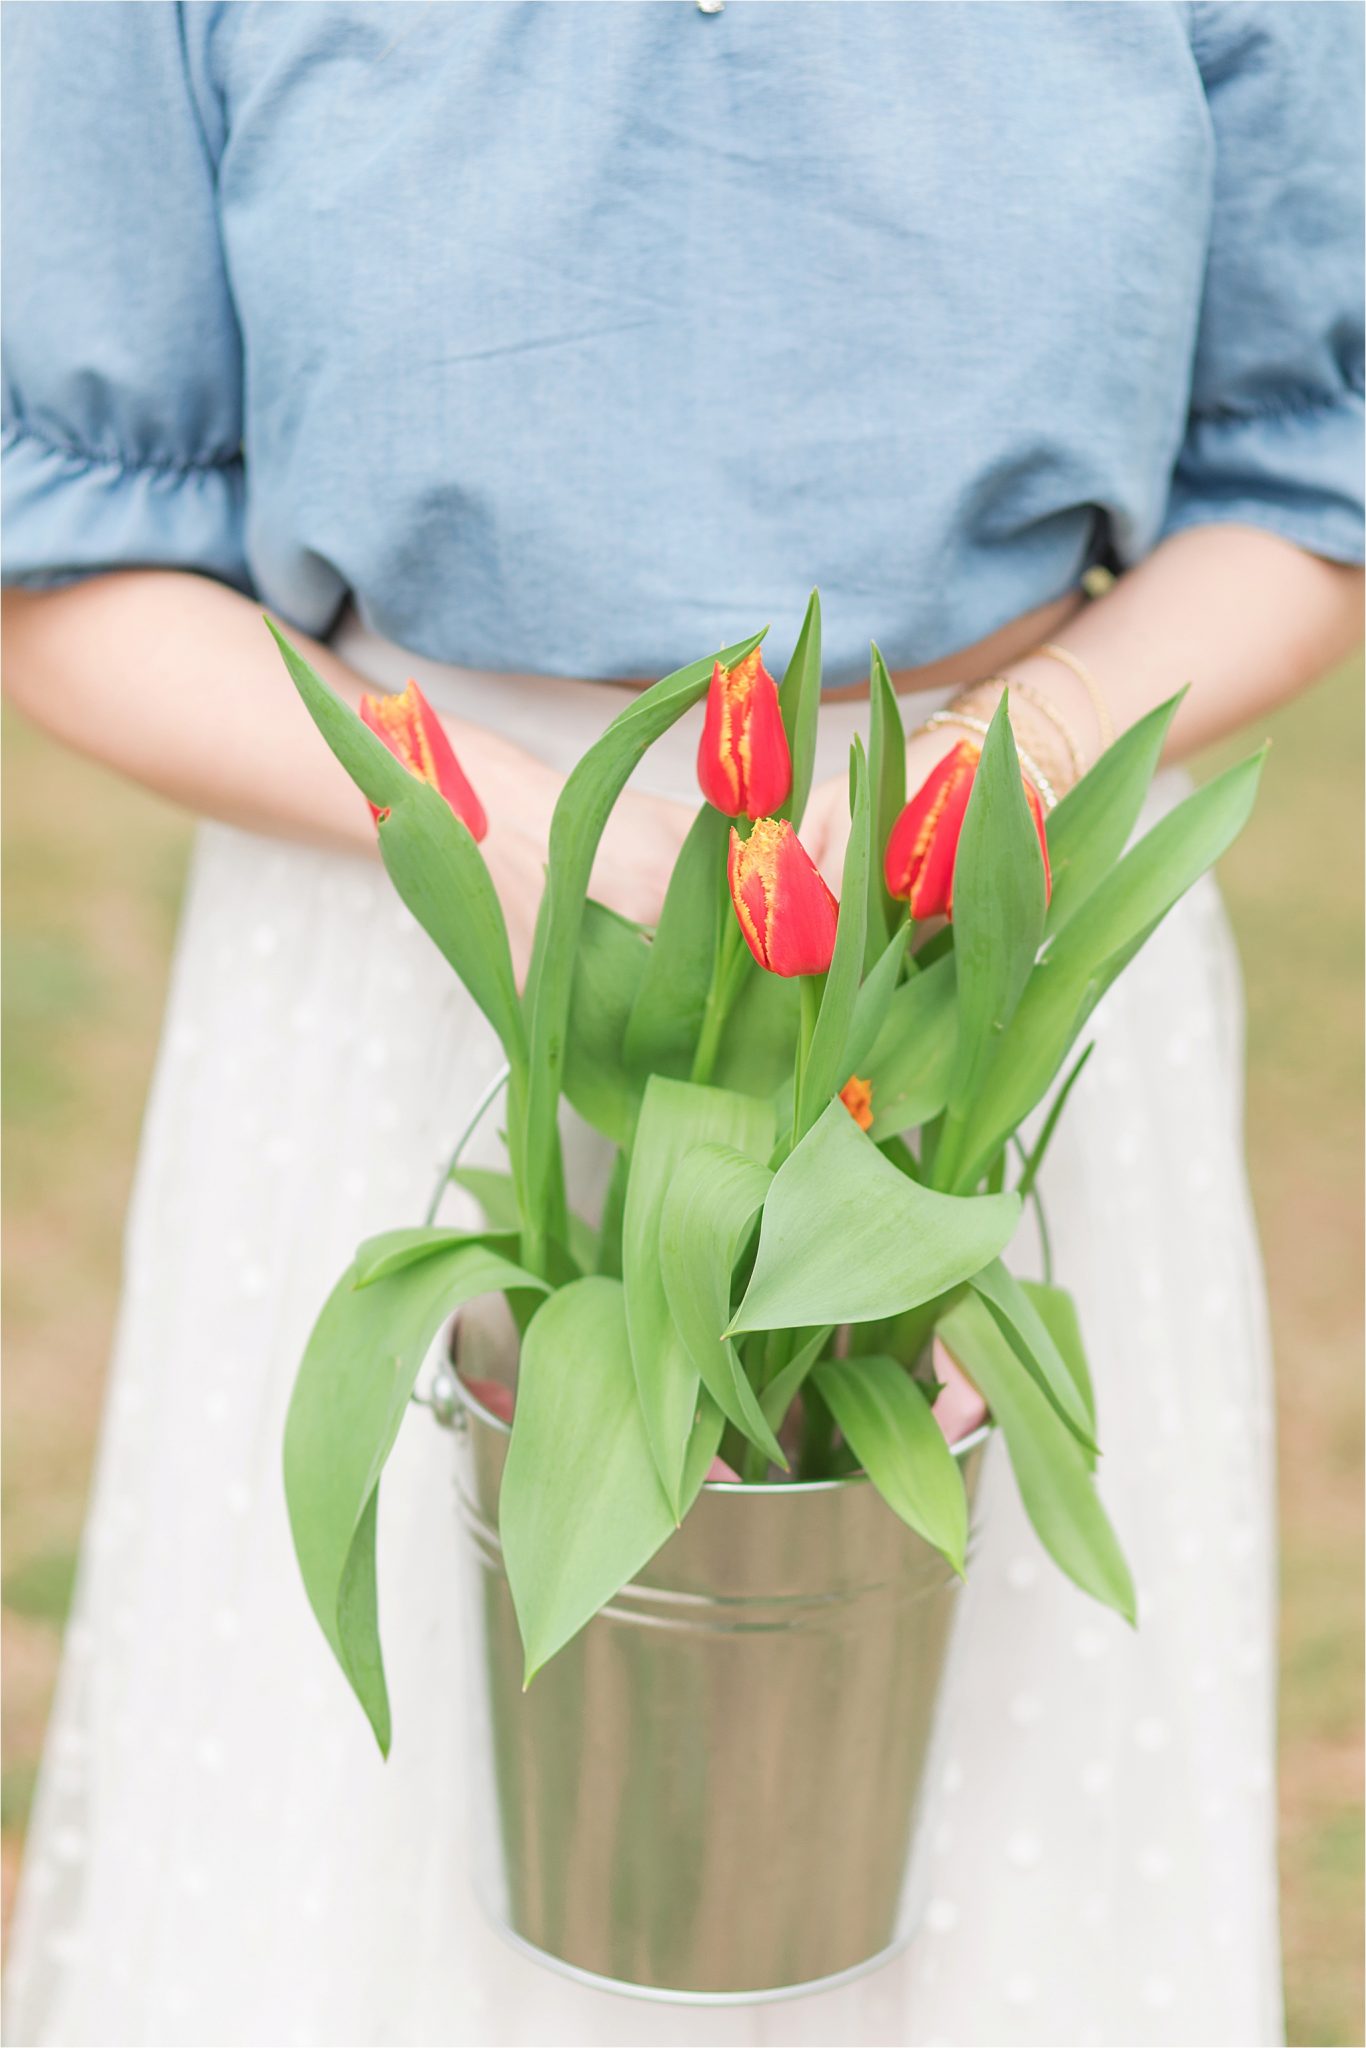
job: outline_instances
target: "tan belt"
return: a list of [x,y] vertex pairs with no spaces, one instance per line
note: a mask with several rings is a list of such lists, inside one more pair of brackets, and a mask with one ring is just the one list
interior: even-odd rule
[[[898,696],[956,690],[994,674],[1056,636],[1088,601],[1080,588],[1016,618],[968,648],[919,667],[892,672],[891,681]],[[855,701],[868,699],[869,687],[866,681],[839,687],[828,687],[822,692],[824,701]],[[649,686],[646,681],[630,681],[620,686],[638,691]]]

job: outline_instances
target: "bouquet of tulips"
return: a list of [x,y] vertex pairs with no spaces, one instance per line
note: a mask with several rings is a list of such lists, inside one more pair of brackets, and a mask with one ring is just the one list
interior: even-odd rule
[[[650,1560],[718,1467],[747,1485],[865,1473],[889,1506],[962,1572],[968,1515],[960,1469],[933,1414],[935,1339],[979,1391],[1004,1439],[1027,1512],[1056,1564],[1087,1592],[1134,1620],[1132,1580],[1093,1483],[1098,1444],[1092,1388],[1073,1303],[1055,1283],[1017,1278],[1004,1259],[1086,1049],[1076,1050],[1094,1007],[1176,901],[1224,851],[1249,815],[1262,762],[1258,754],[1184,800],[1129,846],[1178,696],[1129,729],[1047,816],[1018,763],[1004,699],[981,746],[963,741],[906,801],[904,732],[886,668],[872,649],[869,742],[851,748],[849,836],[838,901],[800,843],[820,706],[820,611],[814,594],[780,689],[763,665],[759,634],[657,682],[620,714],[568,776],[552,822],[546,883],[524,988],[517,987],[500,903],[480,850],[484,812],[416,686],[353,713],[277,633],[287,668],[319,730],[375,810],[381,856],[397,889],[497,1032],[507,1057],[506,1172],[461,1173],[489,1218],[484,1230],[402,1226],[363,1243],[323,1309],[297,1376],[284,1448],[291,1527],[311,1604],[384,1749],[391,1726],[377,1627],[374,1551],[378,1484],[430,1346],[453,1311],[487,1293],[504,1294],[521,1336],[512,1427],[501,1491],[500,1534],[530,1677]],[[622,919],[588,895],[594,855],[612,807],[649,746],[705,696],[698,809],[653,930]],[[592,1226],[572,1209],[559,1145],[562,1096],[616,1149],[602,1215]],[[1052,1090],[1051,1106],[1027,1147],[1019,1128]]]

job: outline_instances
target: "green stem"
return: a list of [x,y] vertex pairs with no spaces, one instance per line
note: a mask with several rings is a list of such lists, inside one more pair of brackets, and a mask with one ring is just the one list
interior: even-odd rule
[[766,1479],[768,1467],[768,1455],[751,1442],[746,1441],[740,1477],[745,1485],[762,1484]]
[[727,1019],[738,988],[745,942],[727,895],[714,956],[712,973],[690,1075],[692,1083],[704,1084],[710,1081]]
[[934,1149],[933,1166],[930,1185],[938,1191],[948,1193],[959,1192],[956,1185],[959,1169],[965,1121],[962,1111],[945,1110],[938,1141]]
[[803,1093],[806,1069],[826,983],[826,975],[820,974],[799,976],[801,1006],[799,1036],[794,1074],[792,1143],[794,1148],[803,1130]]
[[1018,1135],[1013,1135],[1011,1142],[1026,1170],[1015,1191],[1032,1202],[1035,1212],[1040,1242],[1040,1249],[1043,1266],[1043,1280],[1045,1285],[1053,1285],[1053,1263],[1051,1241],[1046,1215],[1040,1191],[1027,1172],[1029,1161]]
[[797,1467],[797,1480],[808,1481],[828,1476],[834,1435],[834,1419],[830,1410],[809,1380],[802,1392],[803,1409],[801,1441]]

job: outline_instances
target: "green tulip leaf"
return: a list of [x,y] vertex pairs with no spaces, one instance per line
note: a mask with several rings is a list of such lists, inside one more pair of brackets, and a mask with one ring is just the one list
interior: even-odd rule
[[1059,1415],[1092,1458],[1096,1450],[1094,1416],[1072,1370],[1053,1337],[1052,1330],[1029,1293],[999,1260],[994,1260],[972,1276],[971,1286],[988,1304],[1004,1327],[1022,1362]]
[[[674,1530],[677,1521],[657,1475],[636,1390],[621,1282],[598,1275],[575,1282],[550,1297],[530,1325],[522,1348],[514,1423],[501,1485],[499,1520],[504,1559],[523,1644],[526,1682],[645,1565]],[[688,1506],[705,1478],[720,1432],[720,1412],[707,1403],[690,1443],[683,1506]]]
[[780,1429],[788,1410],[834,1332],[834,1325],[822,1325],[815,1328],[804,1338],[789,1361],[780,1368],[764,1388],[760,1398],[760,1405],[765,1418],[775,1432]]
[[1099,1498],[1084,1450],[1021,1362],[985,1300],[968,1290],[940,1320],[936,1331],[951,1356],[983,1396],[1002,1431],[1024,1507],[1039,1538],[1061,1569],[1085,1592],[1135,1622],[1136,1598],[1131,1575]]
[[877,956],[882,940],[906,925],[906,906],[889,894],[885,886],[884,859],[889,836],[906,802],[906,768],[905,735],[900,708],[882,653],[874,643],[871,650],[870,677],[871,708],[869,766],[872,806],[872,855],[869,868],[868,967]]
[[822,655],[822,626],[819,593],[813,589],[801,629],[779,691],[780,708],[788,738],[793,770],[792,791],[780,815],[789,818],[795,827],[799,828],[809,795],[814,768],[821,689]]
[[[902,920],[871,966],[858,990],[842,1062],[850,1074],[865,1073],[872,1050],[889,1016],[903,968],[907,963],[907,946],[910,934],[910,925]],[[919,971],[911,966],[912,977]]]
[[835,945],[807,1058],[800,1077],[794,1137],[799,1141],[850,1077],[845,1057],[862,978],[868,913],[871,814],[867,767],[861,742],[856,738],[851,751],[851,829],[845,857]]
[[730,820],[708,805],[699,812],[679,853],[625,1032],[623,1052],[626,1065],[641,1078],[654,1072],[685,1080],[690,1073],[716,957],[723,914],[731,914],[726,886],[726,859]]
[[467,1231],[433,1225],[401,1228],[378,1234],[363,1241],[357,1250],[353,1264],[353,1286],[365,1288],[436,1255],[468,1245],[476,1245],[506,1258],[515,1258],[517,1240],[515,1231]]
[[1051,940],[1032,976],[967,1115],[958,1154],[957,1186],[971,1186],[1008,1137],[1043,1096],[1099,1000],[1173,906],[1230,846],[1250,815],[1264,759],[1264,749],[1191,794],[1167,814],[1120,859]]
[[528,1218],[523,1254],[533,1266],[544,1261],[544,1246],[565,1208],[557,1117],[563,1083],[572,989],[592,866],[610,813],[631,775],[653,743],[705,695],[715,659],[732,666],[761,642],[759,633],[705,660],[694,662],[643,691],[615,719],[571,771],[556,806],[550,830],[547,882],[539,913],[524,999],[531,1026],[525,1118],[525,1181]]
[[730,1146],[762,1166],[772,1153],[775,1129],[771,1104],[724,1090],[652,1076],[646,1085],[631,1158],[623,1224],[623,1272],[630,1347],[644,1428],[666,1497],[680,1516],[686,1450],[697,1402],[699,1371],[671,1310],[661,1266],[661,1222],[666,1199],[685,1156],[701,1143],[714,1142]]
[[[451,1183],[461,1187],[481,1204],[490,1232],[513,1233],[513,1242],[520,1233],[521,1212],[514,1182],[508,1173],[472,1166],[456,1168],[450,1175]],[[578,1214],[571,1212],[568,1218],[567,1249],[578,1274],[595,1271],[599,1254],[599,1233]]]
[[734,1343],[721,1335],[730,1318],[733,1269],[750,1235],[772,1179],[767,1167],[731,1147],[707,1142],[687,1152],[679,1162],[662,1205],[659,1234],[659,1262],[668,1304],[679,1336],[701,1380],[729,1422],[772,1461],[787,1469],[787,1461],[741,1364]]
[[357,1287],[354,1265],[343,1276],[321,1312],[301,1362],[289,1407],[284,1442],[285,1489],[292,1535],[308,1599],[343,1671],[356,1693],[384,1753],[389,1752],[390,1714],[378,1633],[375,1563],[376,1502],[379,1480],[409,1405],[416,1378],[439,1326],[452,1311],[484,1293],[542,1289],[543,1283],[476,1242],[458,1240]]
[[772,1097],[784,1086],[790,1087],[799,1027],[800,981],[767,973],[756,968],[744,978],[724,1028],[713,1079],[715,1084],[740,1093]]
[[873,1085],[871,1136],[876,1142],[922,1125],[944,1110],[956,1043],[957,1017],[954,957],[951,951],[895,989],[884,1020],[866,1058],[866,1073]]
[[449,1177],[451,1182],[473,1196],[482,1208],[488,1228],[514,1231],[520,1228],[520,1208],[514,1183],[510,1175],[499,1170],[473,1166],[460,1166],[452,1170]]
[[1048,816],[1047,833],[1052,887],[1045,929],[1056,932],[1073,915],[1119,858],[1139,817],[1173,718],[1186,692],[1182,691],[1150,712],[1119,736]]
[[1068,1292],[1054,1285],[1031,1281],[1020,1283],[1048,1331],[1075,1385],[1089,1424],[1090,1434],[1094,1439],[1096,1428],[1096,1400],[1075,1303]]
[[961,1470],[935,1418],[924,1390],[891,1357],[873,1356],[827,1361],[815,1368],[812,1378],[864,1472],[893,1511],[944,1556],[960,1577],[964,1574],[968,1524],[968,1507]]
[[640,1082],[627,1070],[622,1053],[628,1024],[647,969],[650,946],[640,927],[590,898],[585,903],[574,970],[564,1061],[564,1094],[583,1119],[617,1144],[628,1144],[639,1106]]
[[959,1151],[962,1127],[1031,974],[1043,936],[1046,901],[1044,867],[1037,831],[1026,797],[1008,715],[1008,698],[1003,695],[988,731],[966,809],[953,871],[953,919],[958,1015],[957,1049],[950,1074],[945,1131],[936,1160],[936,1177],[942,1181]]
[[961,1198],[938,1194],[916,1184],[889,1163],[836,1100],[777,1171],[764,1208],[758,1253],[750,1285],[727,1333],[882,1320],[924,1302],[969,1278],[1005,1248],[1017,1224],[1021,1206],[1013,1194]]
[[494,884],[474,838],[437,790],[410,773],[267,619],[292,681],[322,737],[367,799],[390,813],[377,829],[381,856],[400,897],[449,962],[491,1024],[514,1067],[525,1066],[526,1046],[505,921]]

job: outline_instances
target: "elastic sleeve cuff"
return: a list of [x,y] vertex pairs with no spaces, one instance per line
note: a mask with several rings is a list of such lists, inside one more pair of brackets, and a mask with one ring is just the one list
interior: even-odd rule
[[198,463],[127,463],[60,445],[15,422],[7,422],[0,438],[0,474],[3,478],[4,583],[34,588],[54,588],[90,575],[130,567],[174,568],[202,572],[248,592],[252,585],[244,550],[245,471],[240,455]]
[[1332,399],[1252,413],[1214,413],[1192,417],[1174,476],[1167,509],[1157,539],[1199,525],[1234,523],[1266,529],[1321,557],[1357,565],[1366,560],[1366,535],[1363,526],[1363,395],[1346,387]]

